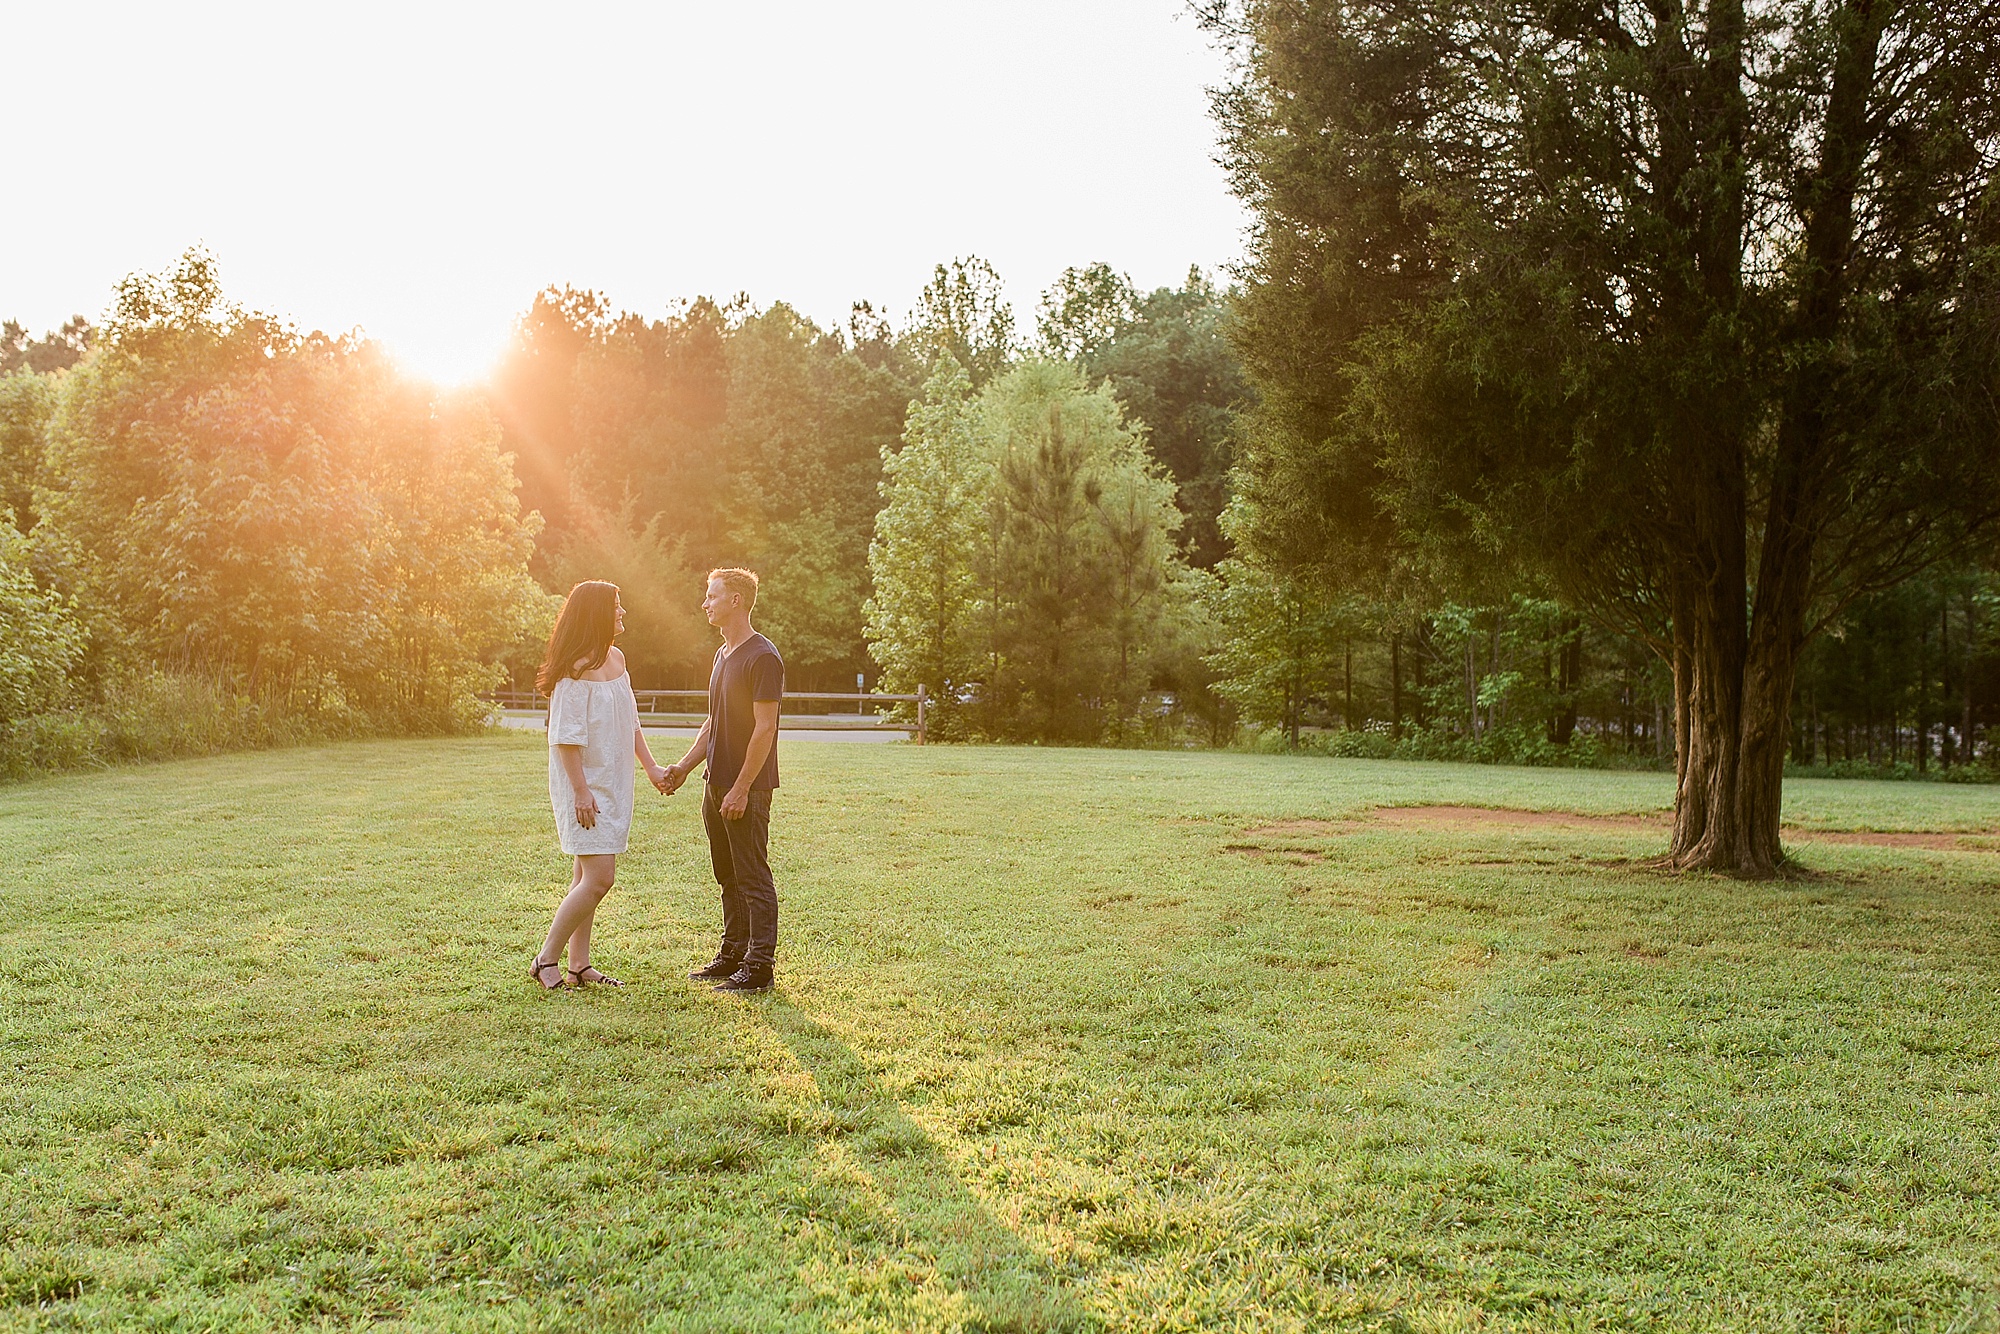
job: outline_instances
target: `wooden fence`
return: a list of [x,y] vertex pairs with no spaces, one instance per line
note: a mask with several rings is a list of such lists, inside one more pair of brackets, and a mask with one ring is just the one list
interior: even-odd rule
[[[868,717],[862,710],[869,705],[911,703],[915,705],[915,738],[918,744],[924,744],[929,697],[921,684],[915,694],[787,692],[783,702],[855,703],[857,707],[856,717]],[[705,717],[708,691],[701,690],[633,690],[642,716],[667,714]],[[545,710],[547,697],[531,691],[499,691],[482,694],[481,698],[501,709],[522,710]],[[780,727],[797,729],[823,725],[831,715],[795,711],[787,713],[781,711]],[[702,702],[697,710],[678,710],[662,708],[663,702],[672,699],[697,699]],[[897,726],[877,718],[875,726]]]

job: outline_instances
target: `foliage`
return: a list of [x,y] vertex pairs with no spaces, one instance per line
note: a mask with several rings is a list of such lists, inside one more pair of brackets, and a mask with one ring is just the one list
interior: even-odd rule
[[1795,765],[1835,772],[1892,772],[1906,764],[1918,775],[1993,761],[1992,727],[2000,721],[2000,583],[1976,567],[1950,565],[1854,603],[1809,650],[1801,665],[1791,758]]
[[34,375],[53,373],[73,366],[82,359],[96,340],[98,333],[83,316],[77,315],[39,340],[32,339],[25,328],[11,319],[0,326],[0,378],[23,372]]
[[[698,607],[703,571],[697,571],[686,558],[683,539],[666,536],[662,514],[640,523],[630,499],[612,514],[587,509],[576,516],[575,527],[548,557],[553,599],[564,595],[578,583],[598,578],[618,585],[626,616],[626,631],[619,641],[630,663],[644,663],[655,672],[667,666],[693,675],[709,657],[710,635]],[[531,663],[523,661],[524,675],[530,675],[541,660],[538,652]]]
[[84,650],[84,634],[70,603],[60,595],[38,587],[31,571],[27,541],[10,525],[0,524],[0,730],[11,732],[36,715],[51,712],[65,703],[70,693],[69,674]]
[[997,273],[985,260],[972,256],[937,265],[933,277],[919,295],[902,340],[927,367],[948,354],[964,368],[976,389],[983,386],[1006,366],[1014,353],[1014,316]]
[[1225,559],[1209,587],[1215,646],[1206,660],[1218,671],[1215,691],[1234,702],[1246,722],[1274,728],[1295,749],[1310,706],[1324,697],[1333,676],[1340,637],[1340,608],[1306,577],[1274,575],[1241,559]]
[[525,572],[535,526],[520,519],[496,427],[478,399],[438,397],[399,378],[373,346],[294,330],[226,303],[209,259],[192,252],[171,275],[127,280],[96,356],[66,376],[50,427],[34,541],[91,633],[88,680],[98,687],[150,670],[205,677],[317,732],[351,717],[367,728],[403,730],[465,726],[484,715],[473,693],[494,683],[498,655],[543,622],[547,604]]
[[667,608],[698,605],[700,573],[721,566],[748,566],[763,577],[757,616],[785,653],[795,688],[846,680],[866,665],[861,606],[867,594],[867,552],[878,496],[883,449],[900,435],[909,390],[902,358],[819,328],[782,303],[760,311],[698,299],[664,320],[617,314],[594,295],[550,290],[536,299],[500,378],[510,445],[543,456],[542,474],[565,478],[555,524],[542,540],[540,568],[552,588],[586,576],[585,559],[600,553],[651,586],[661,574],[641,572],[616,528],[676,557],[641,559],[657,573],[684,567],[695,576],[683,591],[647,593],[657,611],[650,628],[633,624],[635,680],[663,685],[683,682],[712,649],[711,631]]
[[0,505],[4,505],[9,521],[21,532],[31,531],[38,520],[34,492],[39,482],[46,445],[46,432],[58,398],[58,383],[55,376],[18,372],[0,375]]
[[729,458],[722,438],[731,405],[728,342],[737,315],[699,299],[666,318],[650,321],[633,314],[594,319],[567,338],[546,337],[554,346],[576,350],[565,371],[550,367],[548,389],[574,428],[561,462],[565,472],[564,525],[551,529],[544,546],[559,549],[572,528],[588,525],[575,511],[615,512],[631,501],[636,519],[648,521],[659,514],[663,533],[684,543],[690,565],[709,568],[738,561],[718,559],[731,551],[727,540],[732,484]]
[[1182,288],[1162,287],[1137,299],[1130,316],[1080,357],[1088,377],[1108,381],[1130,421],[1144,425],[1150,450],[1177,485],[1177,502],[1186,518],[1181,538],[1191,565],[1210,569],[1234,548],[1221,529],[1221,516],[1229,499],[1237,416],[1252,405],[1255,394],[1226,332],[1226,296],[1197,268],[1191,268]]
[[1816,629],[1848,602],[1951,552],[1955,535],[2000,513],[2000,457],[1992,450],[2000,261],[1991,191],[2000,114],[2000,6],[1989,3],[1703,5],[1604,12],[1549,0],[1501,11],[1451,0],[1370,9],[1284,0],[1216,5],[1210,19],[1241,40],[1243,79],[1220,99],[1232,171],[1259,219],[1238,341],[1264,400],[1243,467],[1257,552],[1272,560],[1344,564],[1387,552],[1441,571],[1515,570],[1544,579],[1569,603],[1648,641],[1675,664],[1683,781],[1674,855],[1679,864],[1766,875],[1779,863],[1778,796],[1797,658]]
[[1555,601],[1522,595],[1485,606],[1437,600],[1426,605],[1361,597],[1309,569],[1279,574],[1247,558],[1224,560],[1211,593],[1216,691],[1236,702],[1253,730],[1250,744],[1377,758],[1478,760],[1503,763],[1656,765],[1673,755],[1665,735],[1671,692],[1663,671],[1629,640],[1589,627]]
[[869,652],[883,668],[882,683],[888,693],[913,693],[921,686],[935,703],[930,725],[941,738],[955,733],[959,688],[976,677],[985,658],[980,635],[978,565],[994,483],[993,464],[979,437],[970,398],[971,380],[955,359],[946,354],[925,384],[922,399],[910,407],[901,448],[883,453],[882,507],[876,518],[868,557],[873,589],[865,609]]
[[847,681],[866,665],[862,605],[868,594],[870,535],[879,505],[883,455],[902,434],[910,387],[892,365],[871,366],[844,344],[781,304],[745,319],[728,340],[729,414],[722,435],[731,472],[730,541],[737,558],[715,562],[756,568],[769,589],[759,595],[759,621],[793,664]]
[[1042,351],[1052,359],[1087,362],[1139,317],[1139,297],[1129,278],[1100,260],[1080,269],[1068,267],[1039,301],[1037,329]]
[[492,405],[502,428],[504,448],[512,455],[519,478],[522,509],[543,516],[546,551],[560,545],[573,526],[569,512],[572,462],[580,449],[582,429],[576,416],[596,406],[588,385],[578,385],[578,365],[584,354],[607,335],[610,325],[609,308],[600,294],[563,287],[539,291],[515,326],[514,336],[491,380]]
[[911,413],[904,446],[885,461],[884,505],[870,557],[878,585],[868,608],[872,646],[895,683],[911,689],[919,682],[944,702],[942,722],[992,736],[1070,742],[1137,736],[1148,696],[1186,653],[1200,617],[1197,587],[1175,549],[1173,492],[1107,389],[1090,390],[1072,365],[1037,358],[1016,365],[971,399],[969,377],[951,360],[943,360]]
[[1152,453],[1176,483],[1178,505],[1186,519],[1182,539],[1191,564],[1210,569],[1232,548],[1219,526],[1227,499],[1236,415],[1250,404],[1253,391],[1224,332],[1225,297],[1198,268],[1191,268],[1183,288],[1161,288],[1141,297],[1127,278],[1100,261],[1081,269],[1069,268],[1041,298],[1038,325],[1041,347],[1051,356],[1076,363],[1092,381],[1109,381],[1130,422],[1144,426]]

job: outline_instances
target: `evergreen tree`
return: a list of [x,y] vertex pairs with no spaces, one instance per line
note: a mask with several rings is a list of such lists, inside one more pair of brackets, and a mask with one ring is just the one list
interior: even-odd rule
[[1247,538],[1264,556],[1341,568],[1405,555],[1464,574],[1506,570],[1654,646],[1674,671],[1680,771],[1671,857],[1680,866],[1767,876],[1779,865],[1780,790],[1794,680],[1807,641],[1846,604],[1952,553],[1959,534],[2000,514],[1994,378],[2000,371],[2000,214],[1992,205],[2000,117],[2000,3],[1933,0],[1621,7],[1538,0],[1502,10],[1456,0],[1354,7],[1317,0],[1240,0],[1209,11],[1240,42],[1242,79],[1219,98],[1235,182],[1259,218],[1237,338],[1263,400],[1240,472],[1258,522]]
[[1039,323],[1040,342],[1054,356],[1077,363],[1092,381],[1108,380],[1129,420],[1144,425],[1150,450],[1176,484],[1176,501],[1186,520],[1181,538],[1191,564],[1209,569],[1230,550],[1219,523],[1228,496],[1234,422],[1253,397],[1249,382],[1225,334],[1224,297],[1198,268],[1191,268],[1181,289],[1163,287],[1141,297],[1126,278],[1102,262],[1066,271],[1041,299]]
[[883,670],[882,683],[892,693],[913,693],[920,684],[937,704],[941,734],[953,731],[959,687],[977,674],[986,657],[979,640],[981,588],[976,572],[993,486],[993,466],[976,433],[969,378],[956,359],[946,355],[924,386],[922,399],[911,406],[901,448],[883,451],[882,511],[876,516],[868,563],[874,586],[865,608],[868,648]]
[[1191,587],[1172,538],[1179,523],[1171,482],[1162,475],[1108,388],[1089,389],[1073,365],[1031,359],[994,381],[980,396],[978,422],[996,468],[981,575],[989,590],[990,663],[982,714],[990,728],[1002,735],[1091,742],[1128,723],[1187,619]]

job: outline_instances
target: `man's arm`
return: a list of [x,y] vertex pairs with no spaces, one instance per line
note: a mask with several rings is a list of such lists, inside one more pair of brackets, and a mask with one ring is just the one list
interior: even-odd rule
[[666,785],[661,787],[662,791],[670,794],[678,789],[697,765],[705,758],[713,726],[713,717],[706,718],[697,736],[688,750],[679,761],[668,767],[666,771]]
[[760,772],[774,745],[778,727],[780,700],[759,700],[753,702],[754,727],[747,746],[743,765],[735,782],[720,804],[720,811],[726,819],[740,818],[747,810],[748,798],[751,784]]

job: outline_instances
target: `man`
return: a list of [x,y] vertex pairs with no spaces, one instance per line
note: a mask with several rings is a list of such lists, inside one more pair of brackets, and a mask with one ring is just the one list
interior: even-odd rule
[[779,782],[775,745],[784,675],[783,661],[772,643],[752,628],[750,617],[758,591],[758,576],[742,568],[711,571],[702,605],[708,622],[719,630],[723,641],[712,666],[707,720],[682,760],[668,767],[664,792],[676,791],[698,763],[707,763],[702,808],[714,874],[723,892],[723,936],[720,948],[710,964],[689,974],[692,980],[718,981],[715,991],[733,994],[759,994],[773,989],[778,898],[767,858],[771,795]]

